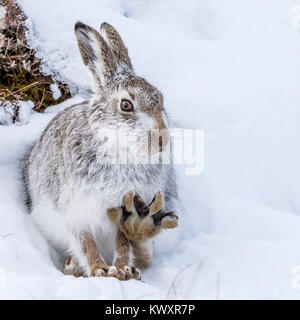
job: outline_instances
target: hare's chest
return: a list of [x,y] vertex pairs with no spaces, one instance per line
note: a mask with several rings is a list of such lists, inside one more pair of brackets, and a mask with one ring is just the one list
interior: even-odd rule
[[113,207],[121,205],[123,197],[126,193],[130,191],[138,193],[146,202],[150,202],[156,192],[161,191],[162,185],[164,185],[163,176],[158,176],[154,177],[148,172],[142,170],[138,172],[129,169],[120,171],[116,175],[105,181],[104,185],[101,186],[101,196],[106,203],[108,207]]

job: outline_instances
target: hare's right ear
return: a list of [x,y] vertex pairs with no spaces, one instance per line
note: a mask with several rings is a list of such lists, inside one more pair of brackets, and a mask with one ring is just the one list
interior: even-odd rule
[[78,43],[79,48],[84,64],[88,66],[94,76],[97,83],[103,88],[109,81],[113,77],[117,70],[117,65],[112,53],[110,49],[107,44],[103,38],[96,30],[91,27],[80,22],[75,23],[75,33]]
[[119,65],[129,71],[133,71],[133,67],[130,59],[128,53],[128,51],[121,37],[115,28],[111,25],[105,22],[104,21],[101,25],[100,30],[101,34],[107,42],[118,64]]

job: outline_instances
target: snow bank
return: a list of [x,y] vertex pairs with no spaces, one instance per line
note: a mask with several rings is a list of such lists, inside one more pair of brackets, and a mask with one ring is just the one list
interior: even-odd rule
[[0,125],[10,125],[14,122],[14,118],[16,118],[15,122],[17,125],[24,124],[28,123],[30,116],[32,113],[32,109],[34,105],[32,101],[19,101],[15,103],[12,103],[8,101],[3,101],[0,106]]
[[29,39],[42,61],[43,70],[70,84],[73,91],[82,95],[89,91],[89,78],[80,58],[73,32],[74,22],[80,20],[98,29],[103,20],[116,26],[127,44],[137,73],[154,83],[165,95],[166,107],[177,126],[205,129],[205,168],[202,176],[186,176],[183,167],[178,167],[180,194],[184,210],[179,231],[165,233],[161,238],[169,245],[162,246],[162,240],[156,243],[156,253],[152,267],[143,274],[143,282],[132,281],[120,282],[114,279],[77,279],[63,275],[56,267],[45,243],[24,211],[20,173],[17,169],[19,161],[26,147],[35,140],[51,118],[62,108],[82,98],[76,97],[42,115],[34,114],[26,126],[0,126],[0,220],[0,264],[4,269],[5,289],[0,289],[0,298],[80,298],[84,299],[165,298],[222,298],[226,299],[243,298],[300,298],[299,285],[297,281],[297,267],[300,263],[300,213],[299,182],[300,95],[299,86],[300,62],[300,34],[292,28],[292,10],[294,0],[245,0],[241,1],[229,0],[148,1],[138,0],[122,1],[18,0],[29,19]]

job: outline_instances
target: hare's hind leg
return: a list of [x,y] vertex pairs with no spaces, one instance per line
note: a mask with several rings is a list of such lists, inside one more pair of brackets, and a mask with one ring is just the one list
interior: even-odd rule
[[114,259],[114,263],[113,263],[116,268],[116,272],[120,272],[122,274],[123,272],[123,280],[135,279],[140,280],[141,278],[140,272],[136,267],[132,267],[133,262],[132,255],[133,248],[130,242],[123,233],[119,230],[117,236],[116,241],[116,245]]
[[72,255],[68,256],[65,261],[64,266],[64,273],[67,275],[72,275],[76,277],[83,276],[101,276],[105,274],[105,270],[107,266],[102,257],[91,234],[88,232],[84,232],[81,238],[79,239],[74,238],[72,244],[71,249]]
[[107,277],[114,277],[122,279],[123,275],[119,272],[115,272],[115,267],[107,265],[100,253],[93,237],[90,232],[84,232],[80,240],[74,245],[73,243],[73,255],[68,257],[67,258],[64,265],[64,273],[67,274],[77,276],[89,276],[96,277],[100,276]]

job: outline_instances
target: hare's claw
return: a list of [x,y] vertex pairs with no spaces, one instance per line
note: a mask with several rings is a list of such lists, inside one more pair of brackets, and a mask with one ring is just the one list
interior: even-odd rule
[[174,228],[178,226],[178,216],[172,211],[167,213],[162,211],[160,211],[153,215],[152,214],[152,218],[155,226],[161,226],[164,228]]
[[107,274],[108,277],[115,277],[120,280],[127,280],[134,279],[139,280],[141,279],[140,272],[134,267],[127,266],[121,267],[111,266],[108,271]]
[[122,267],[112,266],[102,267],[104,266],[98,268],[93,272],[93,276],[98,277],[113,277],[119,279],[117,280],[121,280],[140,279],[140,275],[139,271],[136,271],[136,268],[127,266]]
[[107,275],[105,270],[102,268],[98,268],[94,270],[92,274],[93,276],[98,277],[105,277]]
[[109,267],[107,274],[108,277],[114,277],[120,280],[124,280],[126,279],[125,274],[126,273],[122,270],[114,266],[110,266],[112,267]]

